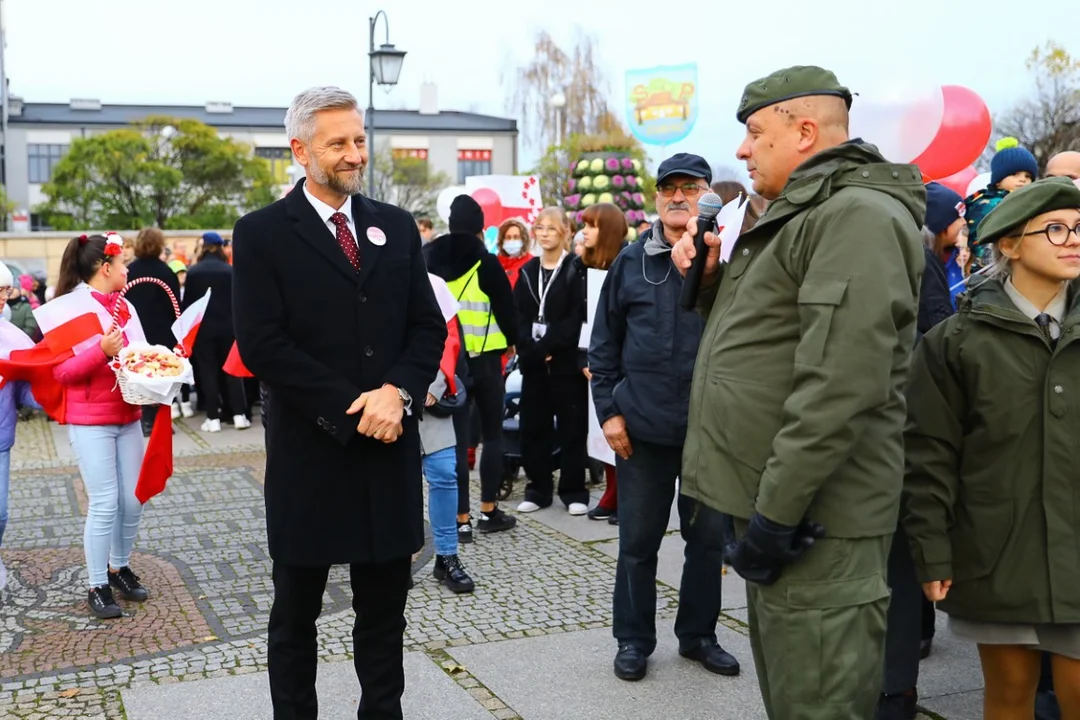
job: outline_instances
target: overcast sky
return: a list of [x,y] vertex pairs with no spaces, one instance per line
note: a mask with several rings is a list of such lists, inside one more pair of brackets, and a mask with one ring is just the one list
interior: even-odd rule
[[[734,115],[744,84],[775,69],[794,64],[819,64],[835,71],[842,82],[866,99],[908,93],[942,84],[963,84],[981,94],[993,112],[1003,111],[1031,89],[1024,63],[1032,48],[1053,37],[1075,55],[1080,55],[1080,15],[1076,0],[971,3],[954,0],[910,0],[900,3],[860,0],[737,2],[692,2],[547,0],[532,3],[501,0],[380,0],[379,4],[349,0],[189,0],[165,3],[148,0],[5,0],[6,59],[12,92],[28,101],[66,101],[73,97],[97,98],[107,103],[201,104],[211,99],[238,105],[286,106],[296,91],[315,84],[336,84],[351,90],[367,105],[368,17],[381,8],[389,12],[390,41],[408,52],[399,85],[388,94],[376,87],[376,107],[416,108],[422,80],[437,82],[441,108],[505,115],[510,88],[501,82],[501,74],[530,59],[534,33],[545,28],[568,47],[581,30],[597,36],[612,98],[621,98],[625,70],[694,61],[699,65],[700,116],[692,135],[665,152],[690,151],[704,155],[715,165],[738,165],[732,155],[742,136]],[[523,169],[537,156],[530,148],[522,148]],[[650,148],[653,161],[660,159],[661,148]],[[376,42],[384,41],[381,20]]]

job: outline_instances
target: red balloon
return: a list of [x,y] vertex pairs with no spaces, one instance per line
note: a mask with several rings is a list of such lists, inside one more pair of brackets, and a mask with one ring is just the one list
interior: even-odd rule
[[932,179],[947,178],[972,164],[983,152],[991,136],[991,118],[989,110],[981,97],[971,90],[961,86],[947,85],[942,87],[944,110],[941,126],[930,145],[913,163],[919,166],[923,174]]
[[498,226],[502,220],[503,207],[500,199],[497,193],[493,190],[489,188],[479,188],[470,195],[479,204],[484,214],[485,227]]
[[937,182],[955,191],[962,197],[967,196],[967,189],[970,183],[980,174],[974,167],[970,166],[945,178],[940,178]]

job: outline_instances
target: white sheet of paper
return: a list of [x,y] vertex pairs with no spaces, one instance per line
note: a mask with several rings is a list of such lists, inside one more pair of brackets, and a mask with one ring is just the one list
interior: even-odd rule
[[735,245],[740,233],[749,203],[748,197],[740,204],[732,202],[723,206],[717,217],[717,224],[721,229],[720,235],[721,245],[721,262],[729,262]]
[[607,443],[596,415],[591,386],[590,384],[589,391],[589,428],[587,445],[588,456],[610,465],[615,465],[615,455]]
[[579,337],[579,349],[587,350],[591,340],[591,329],[600,298],[600,292],[608,271],[589,268],[587,274],[587,316]]

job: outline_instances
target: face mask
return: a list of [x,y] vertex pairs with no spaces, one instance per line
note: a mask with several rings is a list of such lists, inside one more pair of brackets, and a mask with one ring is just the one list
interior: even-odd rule
[[504,241],[503,248],[504,252],[508,255],[514,257],[518,256],[521,252],[523,247],[523,241],[511,239]]

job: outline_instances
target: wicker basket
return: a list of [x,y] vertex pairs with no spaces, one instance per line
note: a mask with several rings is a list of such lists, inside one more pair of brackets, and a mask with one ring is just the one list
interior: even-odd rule
[[[112,365],[117,378],[117,384],[120,389],[124,401],[132,405],[158,405],[163,404],[160,398],[149,395],[137,384],[128,381],[126,374],[118,362]],[[171,302],[176,317],[180,318],[180,309],[176,297],[166,283],[156,278],[150,277],[142,277],[129,282],[120,292],[113,315],[114,328],[118,326],[122,299],[131,288],[143,284],[153,284],[164,290]],[[174,383],[173,394],[178,394],[184,382]],[[172,351],[182,358],[184,354],[182,349],[179,345]]]

